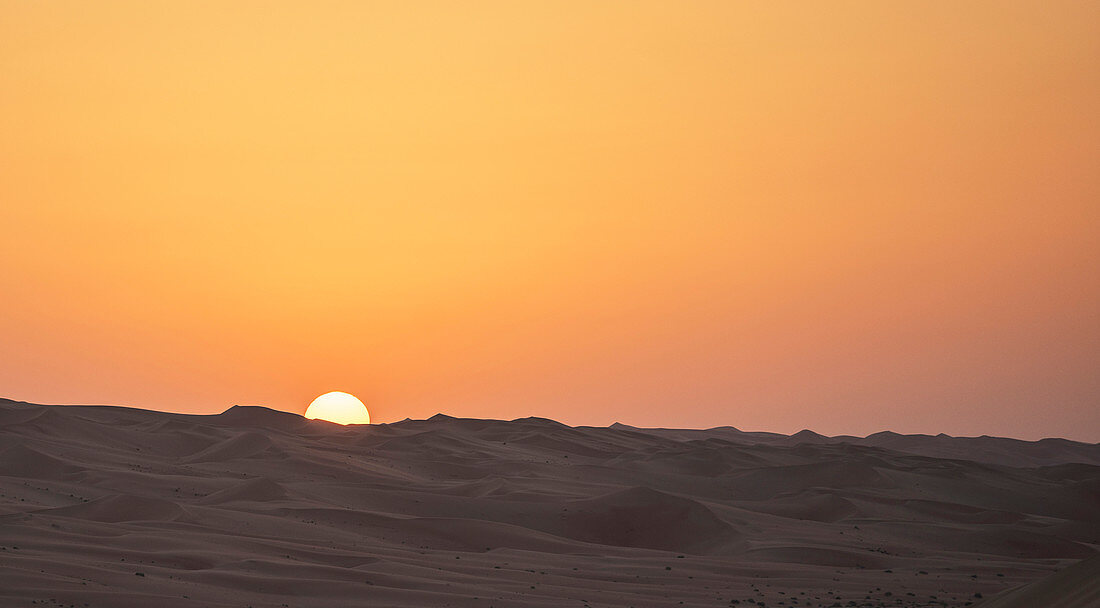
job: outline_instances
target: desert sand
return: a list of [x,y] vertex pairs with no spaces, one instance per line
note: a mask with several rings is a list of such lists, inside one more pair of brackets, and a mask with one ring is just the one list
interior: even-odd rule
[[186,606],[325,607],[349,606],[564,607],[607,606],[898,606],[1079,607],[1100,605],[1100,446],[1055,439],[1032,442],[986,437],[908,436],[882,432],[865,438],[742,432],[730,426],[706,430],[571,427],[538,417],[506,421],[436,417],[389,424],[345,427],[259,407],[235,407],[215,416],[184,415],[108,406],[47,406],[0,400],[0,606]]

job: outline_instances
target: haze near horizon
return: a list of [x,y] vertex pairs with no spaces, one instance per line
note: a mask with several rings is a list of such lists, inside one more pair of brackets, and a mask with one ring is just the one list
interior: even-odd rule
[[1094,3],[982,2],[960,4],[597,3],[107,3],[57,5],[0,1],[0,308],[0,396],[40,403],[104,403],[191,413],[216,413],[237,402],[300,412],[321,393],[344,390],[362,399],[378,423],[444,414],[507,419],[538,415],[571,424],[694,427],[864,435],[880,430],[1100,441],[1100,172],[1100,6]]

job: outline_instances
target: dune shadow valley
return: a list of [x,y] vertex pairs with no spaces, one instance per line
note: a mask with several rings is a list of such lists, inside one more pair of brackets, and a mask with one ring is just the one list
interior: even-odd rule
[[108,406],[55,406],[0,400],[0,606],[90,607],[201,606],[294,608],[355,606],[572,607],[1066,607],[1100,606],[1100,445],[1051,438],[1039,441],[880,433],[865,437],[743,432],[731,426],[702,430],[572,427],[539,417],[504,421],[447,417],[346,427],[260,407],[233,407],[217,415],[178,414]]

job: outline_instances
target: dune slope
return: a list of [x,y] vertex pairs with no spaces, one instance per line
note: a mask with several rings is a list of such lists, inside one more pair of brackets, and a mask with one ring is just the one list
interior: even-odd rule
[[980,608],[1029,608],[1041,606],[1045,608],[1089,608],[1100,606],[1100,556],[1094,556],[1066,568],[1040,580],[1002,593],[980,604]]

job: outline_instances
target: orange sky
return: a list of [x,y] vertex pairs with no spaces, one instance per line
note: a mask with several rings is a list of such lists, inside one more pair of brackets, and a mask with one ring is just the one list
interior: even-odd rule
[[743,3],[739,2],[219,2],[0,2],[0,396],[39,402],[124,404],[185,412],[215,412],[240,402],[301,412],[320,393],[336,389],[359,395],[380,422],[434,414],[507,418],[539,414],[573,424],[629,424],[867,434],[878,430],[1100,439],[1100,2]]

